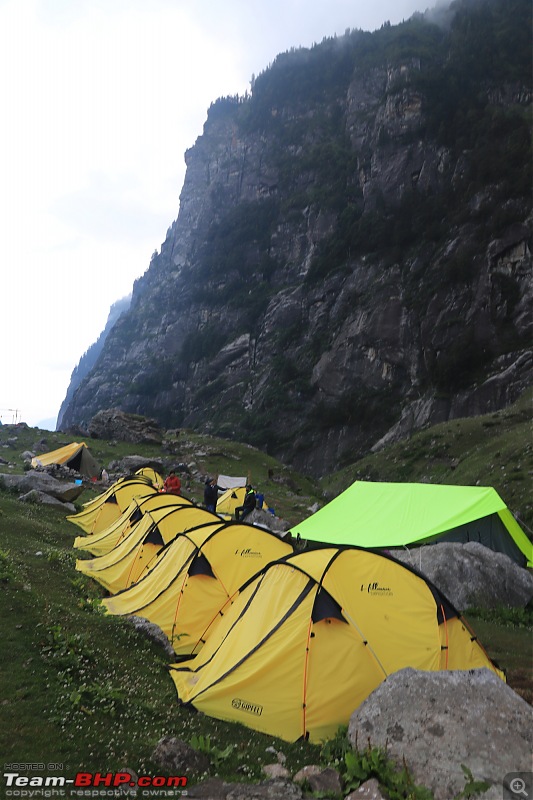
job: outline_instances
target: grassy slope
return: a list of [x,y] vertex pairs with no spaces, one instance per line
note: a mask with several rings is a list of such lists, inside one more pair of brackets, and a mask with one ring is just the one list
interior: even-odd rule
[[[3,644],[0,653],[0,749],[4,762],[61,762],[64,774],[78,771],[113,771],[129,766],[139,773],[154,774],[159,771],[149,761],[156,742],[166,733],[190,742],[193,737],[209,736],[212,760],[220,765],[213,772],[235,779],[261,779],[261,765],[276,759],[265,750],[270,746],[283,750],[292,771],[318,757],[319,748],[303,743],[291,745],[237,726],[215,721],[178,707],[174,687],[166,672],[164,652],[136,633],[126,621],[101,616],[93,601],[103,594],[99,585],[77,572],[72,541],[79,532],[60,510],[20,503],[14,494],[0,490],[0,640]],[[248,474],[281,514],[291,512],[297,520],[309,513],[308,506],[317,499],[315,485],[255,449],[182,431],[175,441],[172,454],[157,447],[87,440],[91,452],[103,465],[131,453],[164,460],[168,464],[187,463],[202,474]],[[25,471],[22,453],[44,438],[50,451],[72,440],[67,435],[5,425],[0,428],[0,455],[14,466],[0,466],[0,471],[21,474]],[[184,478],[185,493],[200,502],[204,485],[200,478]],[[87,485],[78,502],[85,502],[100,492],[102,487]],[[220,760],[229,741],[235,746]]]
[[533,390],[528,390],[512,407],[490,414],[467,419],[459,419],[437,425],[417,433],[411,439],[399,442],[365,458],[321,481],[322,489],[330,496],[335,496],[356,480],[373,480],[425,482],[471,485],[489,485],[494,487],[509,507],[529,529],[533,528],[533,505],[531,477],[533,473],[533,441],[532,430]]
[[[100,596],[100,586],[75,571],[72,541],[78,530],[66,520],[61,510],[23,504],[10,492],[0,491],[0,684],[0,749],[5,761],[62,762],[64,774],[82,770],[116,770],[129,766],[139,773],[156,774],[149,757],[158,738],[168,733],[188,741],[194,736],[209,736],[214,763],[211,772],[229,778],[261,778],[261,765],[274,759],[265,749],[272,745],[285,753],[290,770],[317,760],[320,750],[305,743],[290,745],[237,726],[215,721],[178,707],[162,652],[119,619],[102,617],[92,600]],[[329,494],[338,492],[356,478],[372,478],[494,484],[511,508],[531,522],[530,473],[532,464],[531,393],[510,409],[475,420],[460,420],[435,427],[324,480],[321,485]],[[131,453],[190,463],[193,459],[200,473],[248,474],[274,503],[279,514],[294,522],[308,515],[307,507],[321,494],[319,487],[252,448],[182,431],[170,456],[153,447],[89,441],[91,451],[103,464]],[[497,620],[473,619],[474,627],[490,653],[508,672],[510,684],[531,702],[533,681],[530,629],[504,626]],[[15,465],[8,471],[23,472],[21,453],[46,436],[50,450],[70,440],[64,435],[6,426],[0,429],[0,454]],[[186,487],[189,495],[200,501],[202,482],[197,478]],[[79,500],[84,501],[98,490],[89,488]],[[229,741],[234,745],[230,753],[220,757]]]
[[224,762],[224,774],[260,778],[262,764],[273,760],[264,750],[272,744],[286,753],[293,768],[304,763],[314,749],[304,745],[289,745],[244,729],[207,719],[177,706],[174,687],[165,670],[165,659],[161,650],[136,633],[129,624],[119,619],[101,616],[93,600],[102,594],[98,585],[75,571],[72,543],[76,530],[60,511],[20,503],[15,497],[0,491],[1,548],[0,553],[0,685],[3,691],[0,706],[0,749],[4,762],[62,762],[65,772],[118,770],[128,765],[139,773],[156,774],[149,757],[159,737],[168,734],[190,741],[193,736],[210,736],[213,747],[223,750],[230,741],[236,746]]

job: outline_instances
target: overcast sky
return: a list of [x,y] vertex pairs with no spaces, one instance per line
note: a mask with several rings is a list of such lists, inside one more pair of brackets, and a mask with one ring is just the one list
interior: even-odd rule
[[0,0],[0,206],[0,309],[2,328],[0,384],[0,419],[5,423],[22,420],[33,426],[55,418],[67,389],[73,368],[104,327],[111,304],[131,292],[133,281],[147,269],[152,254],[164,241],[168,227],[177,216],[185,171],[184,154],[200,135],[210,103],[220,96],[242,94],[249,88],[251,76],[264,70],[278,54],[292,47],[307,46],[352,27],[372,31],[388,20],[393,25],[435,3],[422,0],[157,0]]

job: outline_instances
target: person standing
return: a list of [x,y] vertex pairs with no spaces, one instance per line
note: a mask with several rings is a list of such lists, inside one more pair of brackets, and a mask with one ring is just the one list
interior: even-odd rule
[[216,479],[212,478],[208,478],[205,483],[204,492],[204,504],[207,510],[213,513],[216,513],[216,506],[218,499],[218,492],[224,490],[216,484]]

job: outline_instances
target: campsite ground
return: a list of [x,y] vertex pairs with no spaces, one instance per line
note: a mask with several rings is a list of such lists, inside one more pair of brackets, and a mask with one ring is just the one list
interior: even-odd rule
[[[306,743],[289,744],[235,725],[223,723],[177,706],[174,687],[166,672],[164,653],[119,618],[104,617],[99,610],[100,586],[74,570],[75,556],[72,546],[75,529],[57,510],[22,504],[12,495],[0,492],[0,522],[3,542],[0,551],[0,638],[3,643],[0,665],[1,702],[0,707],[0,749],[4,762],[62,763],[64,775],[82,771],[116,771],[128,766],[140,774],[156,774],[156,767],[150,763],[150,756],[158,740],[165,735],[176,736],[209,753],[212,764],[210,773],[231,780],[260,779],[262,765],[276,761],[268,747],[284,753],[291,772],[320,758],[320,748]],[[470,620],[489,653],[508,671],[508,683],[531,703],[533,696],[531,617],[524,612],[511,623],[503,623],[501,614],[493,613],[488,621],[473,615]]]
[[[97,600],[102,594],[100,586],[76,571],[72,543],[77,531],[61,510],[19,502],[16,495],[0,489],[0,687],[0,749],[4,762],[62,763],[62,775],[79,771],[112,771],[130,767],[140,774],[157,774],[149,758],[158,740],[165,735],[176,736],[207,752],[212,763],[210,774],[233,780],[261,779],[262,765],[277,760],[268,749],[284,752],[290,772],[320,759],[320,748],[304,743],[290,744],[193,713],[177,706],[174,687],[166,672],[164,652],[137,633],[125,620],[103,617]],[[351,467],[319,484],[298,475],[258,451],[245,446],[181,432],[170,456],[153,447],[88,441],[90,449],[102,464],[131,453],[189,463],[194,460],[202,474],[248,474],[274,503],[279,514],[294,523],[306,517],[311,504],[322,497],[321,488],[340,490],[357,477],[379,477],[391,480],[420,480],[427,476],[443,482],[493,484],[513,510],[519,509],[522,519],[531,520],[530,477],[533,459],[530,431],[531,396],[509,410],[477,420],[465,420],[423,432],[409,441]],[[533,700],[532,613],[527,610],[511,613],[500,610],[488,613],[473,610],[467,617],[490,654],[507,672],[509,684],[531,704]],[[71,440],[67,436],[21,427],[0,427],[0,453],[15,466],[8,471],[23,473],[22,452],[44,437],[51,450]],[[191,479],[186,491],[200,501],[202,483]],[[92,487],[78,501],[89,500],[99,489]]]

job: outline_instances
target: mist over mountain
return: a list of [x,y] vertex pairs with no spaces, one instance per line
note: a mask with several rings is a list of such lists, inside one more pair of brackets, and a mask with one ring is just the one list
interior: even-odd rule
[[[104,329],[94,344],[89,347],[87,351],[83,354],[72,373],[70,382],[66,396],[60,408],[57,419],[56,429],[60,431],[64,413],[79,385],[88,374],[94,366],[103,348],[106,339],[111,329],[122,313],[126,311],[129,307],[131,302],[131,294],[113,303],[110,309]],[[52,419],[45,422],[51,423]]]
[[187,168],[178,215],[144,275],[135,283],[131,304],[108,331],[98,352],[75,373],[59,415],[58,428],[85,427],[98,410],[113,407],[154,417],[167,427],[185,426],[254,444],[304,471],[321,476],[425,425],[506,407],[532,382],[531,155],[531,6],[527,0],[459,0],[448,6],[372,33],[357,30],[279,55],[253,82],[249,96],[219,98],[210,107],[202,134],[186,155]]

